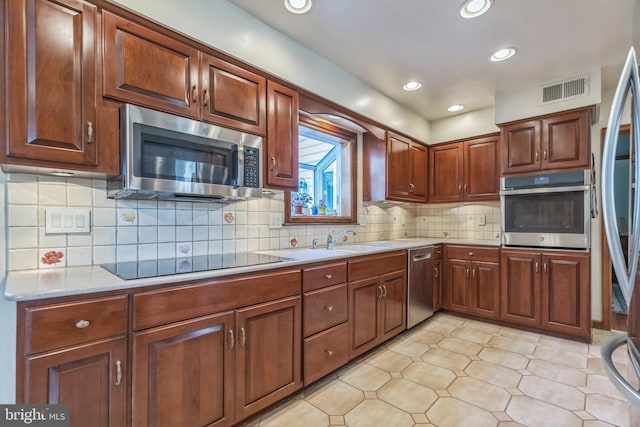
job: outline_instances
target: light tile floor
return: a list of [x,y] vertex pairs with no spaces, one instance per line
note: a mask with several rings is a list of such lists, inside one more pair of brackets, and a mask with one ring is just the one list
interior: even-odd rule
[[[592,344],[581,343],[463,318],[448,314],[438,314],[427,321],[391,340],[382,346],[294,396],[262,416],[246,423],[245,427],[297,427],[346,426],[354,427],[483,426],[544,426],[573,427],[628,426],[630,422],[629,405],[605,376],[600,357],[600,345],[613,333],[594,329]],[[627,373],[627,355],[621,349],[614,352],[614,359],[621,373]]]

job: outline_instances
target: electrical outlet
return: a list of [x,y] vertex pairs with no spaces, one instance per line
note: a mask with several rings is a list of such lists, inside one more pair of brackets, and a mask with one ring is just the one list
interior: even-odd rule
[[481,226],[487,225],[486,224],[486,215],[478,215],[477,218],[477,224]]
[[278,212],[274,213],[270,213],[270,229],[278,229],[282,228],[282,214]]

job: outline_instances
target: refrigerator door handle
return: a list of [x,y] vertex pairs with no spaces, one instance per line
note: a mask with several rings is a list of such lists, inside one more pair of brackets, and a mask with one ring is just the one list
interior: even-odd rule
[[640,407],[640,392],[631,385],[627,381],[620,373],[615,366],[612,359],[613,352],[618,348],[626,344],[629,350],[629,356],[637,376],[640,376],[639,367],[640,360],[637,360],[638,354],[631,342],[626,334],[620,334],[610,339],[603,344],[601,348],[601,355],[604,368],[608,376],[616,388],[636,407]]
[[[628,92],[631,91],[632,107],[632,125],[634,152],[640,153],[640,81],[635,51],[633,46],[629,52],[614,96],[611,113],[609,117],[602,156],[602,183],[601,187],[602,197],[602,210],[605,229],[613,267],[627,305],[629,305],[633,291],[638,264],[638,253],[640,238],[640,192],[635,192],[633,200],[633,217],[631,221],[629,262],[628,266],[625,260],[619,236],[615,206],[614,181],[615,159],[622,113]],[[634,167],[634,182],[640,182],[640,167]]]

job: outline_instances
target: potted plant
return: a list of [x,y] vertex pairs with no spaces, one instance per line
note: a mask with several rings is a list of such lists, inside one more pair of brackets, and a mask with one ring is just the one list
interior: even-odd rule
[[321,198],[318,202],[318,214],[321,215],[326,215],[326,209],[327,209],[325,201],[322,199]]
[[291,202],[294,209],[294,214],[303,214],[302,209],[308,207],[308,205],[312,200],[311,196],[307,193],[303,192],[296,192],[292,197]]

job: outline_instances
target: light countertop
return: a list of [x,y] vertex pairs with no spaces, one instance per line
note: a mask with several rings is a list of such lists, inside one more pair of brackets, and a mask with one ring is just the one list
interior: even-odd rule
[[451,244],[481,245],[498,247],[501,242],[489,240],[409,238],[403,239],[356,243],[347,245],[337,244],[333,250],[328,250],[323,247],[317,249],[299,248],[259,251],[261,253],[283,257],[284,261],[276,263],[188,273],[129,280],[123,280],[98,265],[60,268],[17,271],[9,272],[5,278],[4,297],[9,300],[22,301],[118,290],[207,279],[232,275],[262,271],[299,265],[395,250],[400,250],[442,243]]

